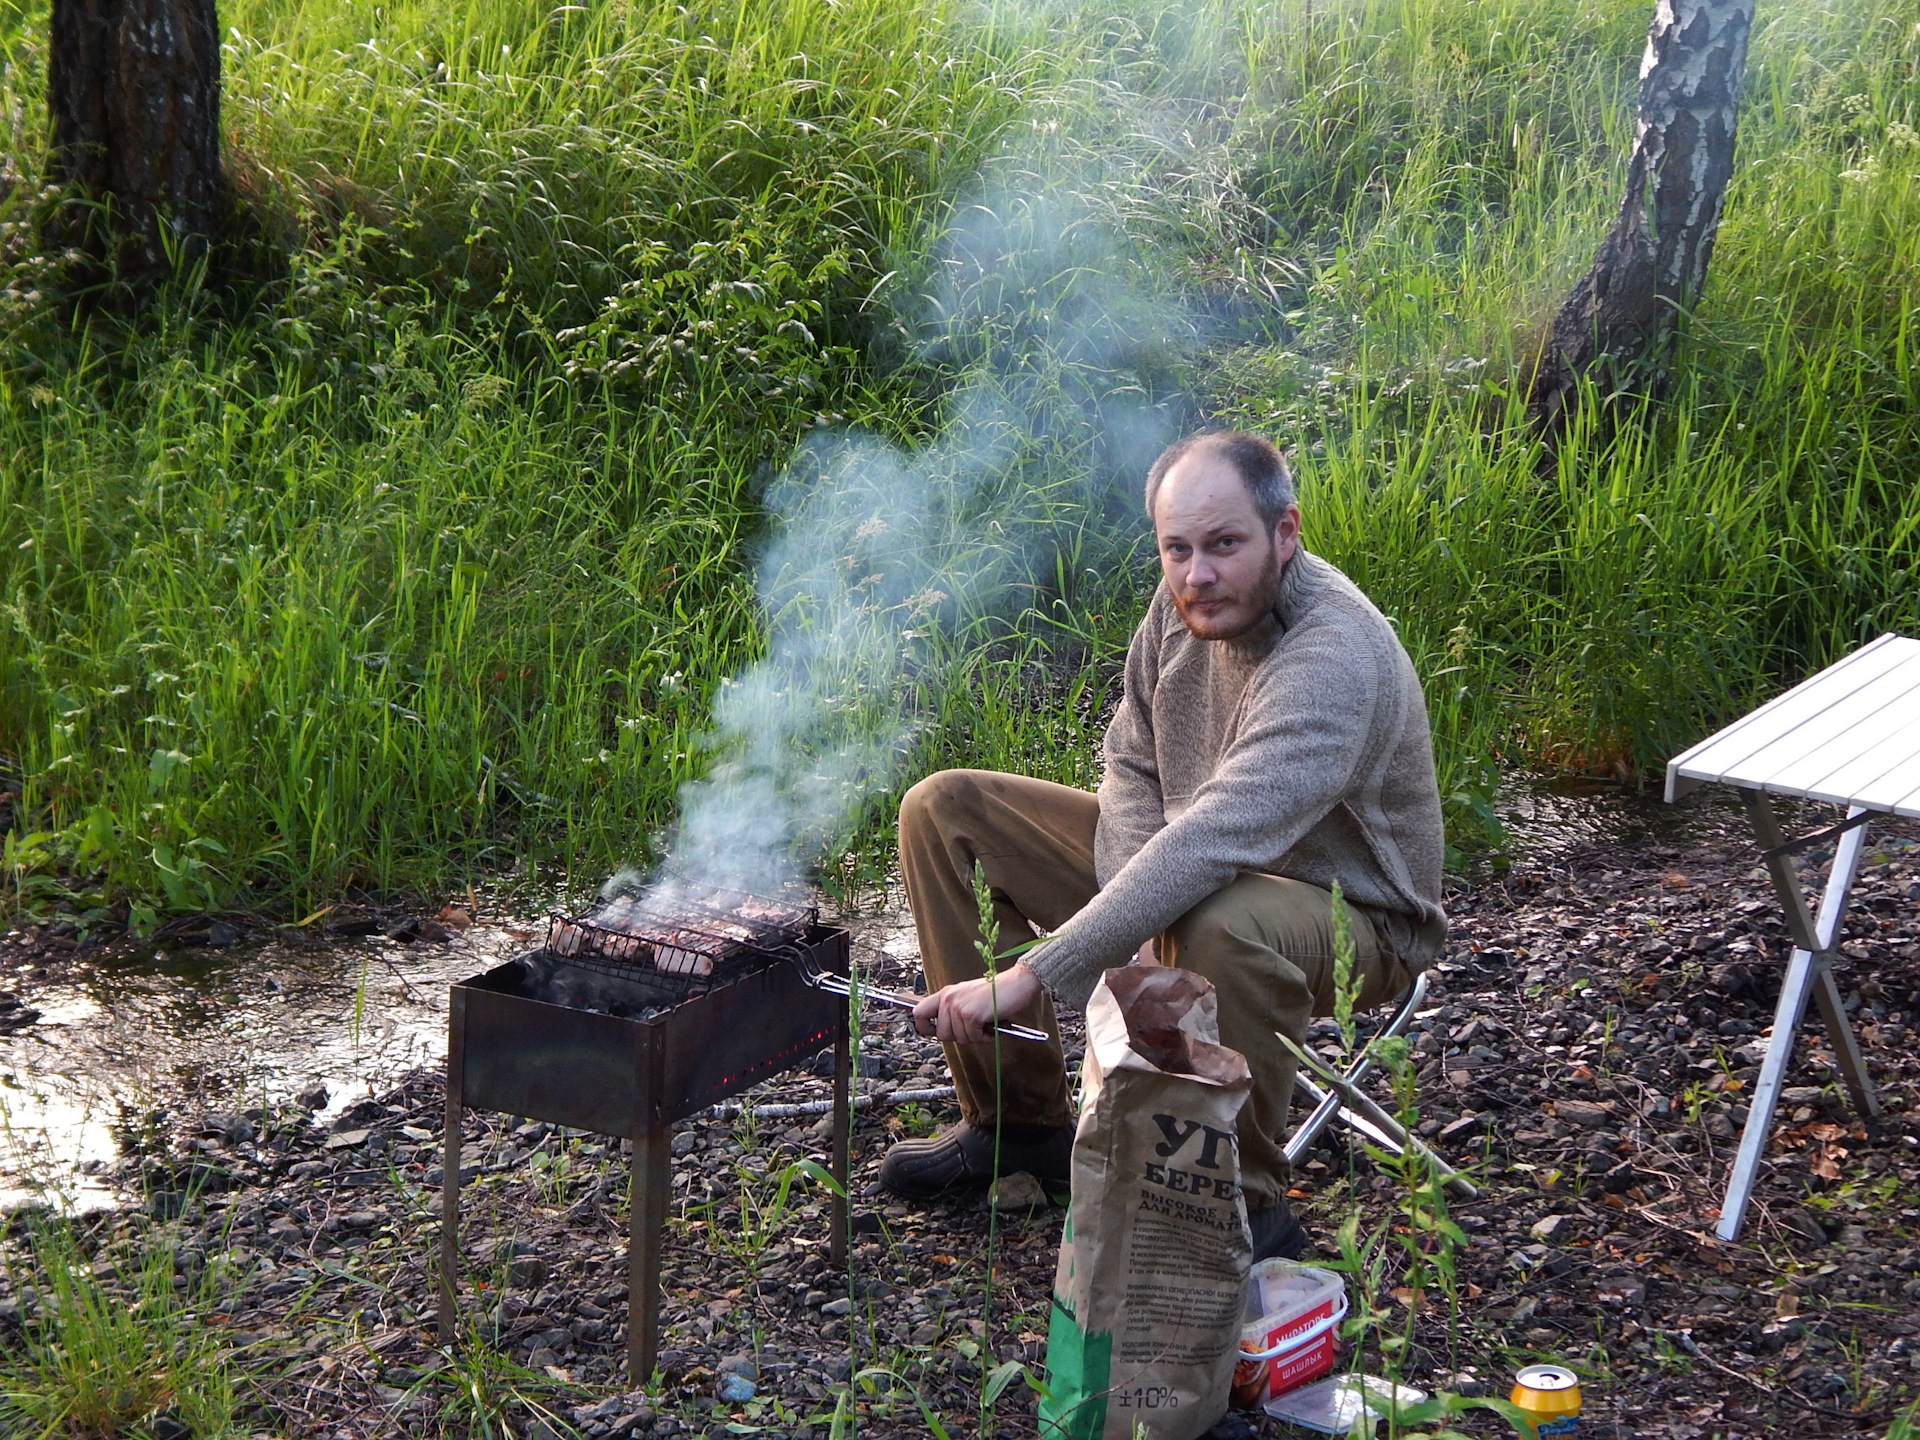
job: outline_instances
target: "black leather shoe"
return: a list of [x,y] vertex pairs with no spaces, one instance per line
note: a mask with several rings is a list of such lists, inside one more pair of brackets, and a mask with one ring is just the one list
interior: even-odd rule
[[931,1199],[969,1187],[990,1183],[996,1176],[1027,1172],[1052,1189],[1068,1185],[1074,1127],[1005,1123],[1001,1125],[999,1166],[994,1168],[994,1133],[992,1127],[976,1127],[964,1122],[932,1137],[899,1141],[886,1154],[879,1169],[879,1182],[893,1193],[911,1199]]
[[1310,1238],[1283,1196],[1269,1207],[1247,1212],[1252,1245],[1252,1264],[1270,1258],[1297,1260],[1310,1249]]

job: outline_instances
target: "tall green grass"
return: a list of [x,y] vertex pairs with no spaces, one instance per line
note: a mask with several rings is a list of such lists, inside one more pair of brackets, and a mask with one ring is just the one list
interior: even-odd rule
[[[643,850],[681,782],[704,771],[704,721],[719,679],[760,652],[750,573],[763,480],[822,428],[863,427],[913,447],[940,431],[961,388],[997,376],[1035,421],[998,506],[1044,498],[1047,551],[1012,604],[930,640],[898,703],[923,720],[908,772],[959,760],[1091,782],[1100,708],[1149,579],[1139,525],[1106,487],[1085,401],[1121,391],[1181,421],[1199,411],[1269,430],[1297,452],[1309,543],[1347,568],[1394,618],[1425,677],[1457,839],[1471,839],[1503,765],[1633,774],[1797,675],[1886,628],[1920,628],[1914,350],[1920,43],[1912,0],[1768,8],[1755,37],[1740,160],[1711,277],[1659,405],[1631,426],[1581,426],[1551,459],[1532,440],[1514,386],[1542,319],[1587,260],[1616,200],[1645,13],[1641,0],[1373,0],[1033,6],[872,0],[527,6],[246,0],[225,8],[227,158],[247,224],[237,290],[180,284],[136,327],[68,326],[25,226],[30,187],[0,202],[11,267],[0,319],[0,744],[24,785],[7,881],[37,905],[69,886],[84,906],[195,910],[265,896],[304,906],[351,887],[429,886],[481,866],[590,879]],[[1100,242],[944,313],[940,237],[981,198],[1032,189]],[[37,170],[45,13],[0,19],[15,173]],[[1052,322],[1116,277],[1145,299],[1124,345],[1091,363]],[[886,796],[835,874],[857,881],[884,852]]]
[[178,1236],[161,1231],[118,1237],[89,1255],[68,1223],[33,1220],[12,1277],[18,1292],[34,1294],[18,1338],[0,1357],[0,1434],[49,1440],[108,1435],[136,1437],[185,1433],[221,1440],[243,1433],[236,1414],[241,1407],[230,1352],[206,1317],[232,1301],[236,1282],[224,1260],[182,1254]]

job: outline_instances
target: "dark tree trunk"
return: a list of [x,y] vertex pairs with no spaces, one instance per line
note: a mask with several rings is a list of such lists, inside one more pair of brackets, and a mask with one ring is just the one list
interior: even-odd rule
[[68,191],[52,221],[58,243],[76,246],[135,284],[156,277],[174,262],[198,259],[217,231],[221,191],[219,171],[219,46],[214,0],[52,0],[48,96],[52,135],[48,178]]
[[1641,70],[1637,130],[1622,204],[1591,268],[1563,303],[1544,341],[1530,388],[1535,416],[1551,431],[1557,429],[1582,376],[1591,370],[1610,383],[1624,383],[1635,368],[1662,363],[1679,313],[1693,304],[1705,277],[1733,164],[1738,103],[1755,0],[1657,0]]

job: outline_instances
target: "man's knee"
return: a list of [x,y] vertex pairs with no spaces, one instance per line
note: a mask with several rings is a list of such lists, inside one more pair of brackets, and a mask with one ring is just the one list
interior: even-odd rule
[[1240,952],[1250,947],[1269,950],[1300,962],[1327,948],[1327,893],[1303,882],[1257,874],[1245,874],[1195,905],[1170,926],[1167,932],[1179,950],[1201,956],[1220,950]]
[[941,818],[977,809],[981,791],[979,770],[951,769],[936,772],[920,780],[906,792],[899,807],[902,827],[929,822],[937,823]]
[[967,770],[945,770],[925,777],[910,788],[902,798],[899,813],[899,835],[904,848],[918,844],[938,847],[943,843],[940,838],[955,817],[968,807],[977,788]]
[[1207,962],[1232,944],[1236,934],[1235,917],[1237,908],[1226,902],[1226,891],[1220,891],[1197,904],[1171,924],[1165,933],[1183,968],[1204,969]]

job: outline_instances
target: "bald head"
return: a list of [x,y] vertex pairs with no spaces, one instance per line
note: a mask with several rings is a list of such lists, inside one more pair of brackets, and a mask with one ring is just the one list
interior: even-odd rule
[[[1148,500],[1164,580],[1172,600],[1188,630],[1199,640],[1231,640],[1249,632],[1273,610],[1282,572],[1297,548],[1299,511],[1291,502],[1291,484],[1286,483],[1277,517],[1269,520],[1255,497],[1264,491],[1269,504],[1276,498],[1272,487],[1286,477],[1284,464],[1266,441],[1257,442],[1265,451],[1232,443],[1240,437],[1203,436],[1162,456],[1149,479]],[[1272,466],[1256,470],[1250,485],[1247,468],[1239,463],[1249,448],[1256,458],[1270,458]]]
[[1197,433],[1174,443],[1161,453],[1148,472],[1145,491],[1146,508],[1150,518],[1155,514],[1156,498],[1167,475],[1186,458],[1200,454],[1220,462],[1238,476],[1256,513],[1270,531],[1297,502],[1290,470],[1277,448],[1264,437],[1235,430]]

